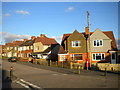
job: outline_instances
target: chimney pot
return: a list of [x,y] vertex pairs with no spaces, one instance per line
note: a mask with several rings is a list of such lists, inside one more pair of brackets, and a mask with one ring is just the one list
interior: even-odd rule
[[40,34],[41,37],[45,37],[45,34]]
[[33,40],[37,37],[34,36],[32,36],[31,39]]
[[24,39],[24,43],[25,42],[29,39]]

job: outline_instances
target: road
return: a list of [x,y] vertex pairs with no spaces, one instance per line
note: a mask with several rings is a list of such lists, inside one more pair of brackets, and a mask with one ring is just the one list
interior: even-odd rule
[[10,67],[13,67],[13,73],[15,77],[10,83],[12,88],[35,88],[39,89],[56,88],[118,88],[118,74],[114,74],[108,73],[107,76],[103,76],[104,72],[91,71],[83,71],[84,73],[80,72],[82,73],[80,75],[76,74],[64,73],[59,72],[59,70],[57,71],[49,70],[41,68],[38,67],[42,65],[36,65],[35,67],[32,65],[27,65],[17,62],[9,62],[6,60],[2,60],[2,69],[9,72],[6,73],[9,73],[10,69]]

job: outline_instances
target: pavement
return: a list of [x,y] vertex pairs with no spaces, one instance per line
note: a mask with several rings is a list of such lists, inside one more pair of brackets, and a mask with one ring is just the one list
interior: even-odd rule
[[[39,68],[42,69],[49,70],[61,73],[68,74],[78,74],[78,70],[76,69],[71,69],[59,67],[54,67],[41,65],[28,62],[18,62],[18,63],[26,65],[33,67]],[[118,74],[116,75],[120,74],[120,72],[115,71],[117,72],[106,71],[108,72],[106,73],[105,71],[95,70],[89,70],[81,69],[80,71],[80,75],[84,75],[84,76],[86,75],[89,76],[87,75],[92,76],[99,76],[97,75],[105,76],[105,74],[107,75],[111,75]]]

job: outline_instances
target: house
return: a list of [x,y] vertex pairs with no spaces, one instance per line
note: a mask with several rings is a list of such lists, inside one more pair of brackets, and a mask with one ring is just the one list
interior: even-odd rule
[[64,49],[67,53],[66,56],[67,54],[67,60],[74,61],[80,63],[85,62],[86,56],[86,39],[82,33],[80,33],[76,30],[71,34],[64,34],[62,40],[62,45]]
[[[72,33],[68,34],[64,34],[62,39],[62,43],[61,44],[63,48],[67,53],[64,53],[63,55],[67,55],[65,56],[67,61],[73,61],[79,63],[86,63],[86,60],[88,60],[90,64],[90,65],[98,62],[105,62],[116,63],[117,58],[116,54],[117,56],[117,48],[113,32],[111,31],[102,31],[99,29],[97,29],[93,32],[89,32],[89,28],[87,26],[85,29],[85,33],[80,33],[76,30]],[[58,57],[60,57],[64,57],[60,55],[62,55],[63,54],[59,54],[58,53]],[[59,59],[60,62],[60,58]]]
[[60,45],[58,53],[58,62],[65,62],[65,61],[69,62],[68,57],[67,51],[65,51],[62,45]]
[[20,45],[24,42],[22,41],[15,41],[11,42],[13,43],[13,49],[11,50],[12,54],[12,58],[14,56],[15,57],[19,57],[19,53],[18,48],[19,50],[19,45]]
[[[56,48],[60,46],[59,45],[55,39],[46,37],[45,34],[41,34],[40,37],[37,37],[34,42],[33,47],[34,45],[34,49],[32,55],[37,57],[41,59],[46,59],[44,60],[49,59],[51,59],[54,55],[55,57],[55,53],[57,55],[58,54],[56,49],[58,49]],[[54,51],[53,49],[54,47]]]
[[6,43],[4,47],[4,56],[7,57],[12,57],[13,56],[12,52],[14,44],[12,43]]
[[26,39],[25,38],[23,42],[20,46],[19,44],[19,50],[18,48],[19,53],[18,57],[26,58],[31,57],[31,53],[33,53],[33,44],[36,37],[34,36],[32,36],[30,40]]
[[111,31],[102,31],[99,29],[97,29],[91,34],[90,39],[90,47],[91,57],[90,57],[92,61],[92,63],[97,62],[109,62],[113,64],[115,64],[117,60],[117,48],[113,32]]
[[5,45],[0,45],[0,57],[5,56]]

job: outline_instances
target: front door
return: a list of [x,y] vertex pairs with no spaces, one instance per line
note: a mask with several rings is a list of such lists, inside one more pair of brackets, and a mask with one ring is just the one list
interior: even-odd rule
[[115,53],[111,53],[111,64],[116,64],[116,53],[114,52]]

